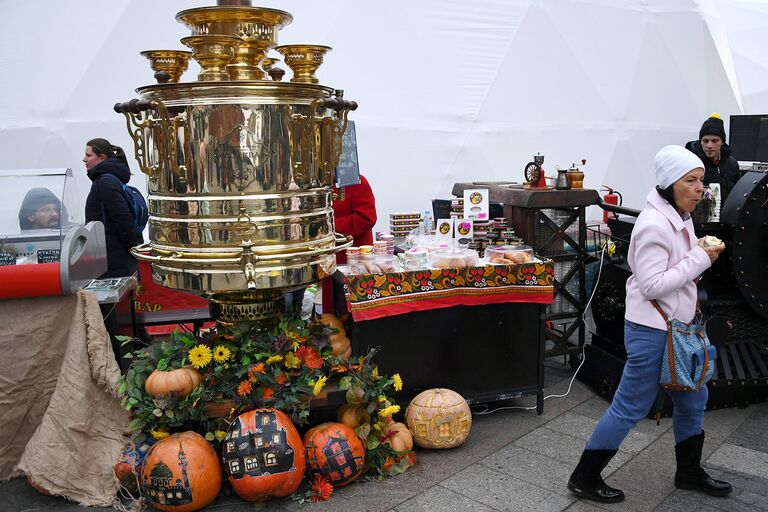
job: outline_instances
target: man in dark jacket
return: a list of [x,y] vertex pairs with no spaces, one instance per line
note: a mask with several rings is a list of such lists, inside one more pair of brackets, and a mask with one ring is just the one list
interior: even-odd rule
[[726,137],[723,121],[719,114],[713,113],[703,124],[699,132],[699,140],[688,142],[685,147],[699,157],[703,163],[705,169],[704,184],[719,183],[721,187],[721,200],[724,202],[733,187],[741,176],[738,161],[731,156],[731,149],[726,143]]

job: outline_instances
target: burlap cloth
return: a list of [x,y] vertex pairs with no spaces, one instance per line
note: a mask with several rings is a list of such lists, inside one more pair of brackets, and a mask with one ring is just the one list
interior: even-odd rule
[[91,292],[79,292],[76,296],[11,300],[0,300],[0,435],[0,481],[24,474],[39,488],[89,506],[108,506],[114,503],[118,486],[113,469],[125,443],[124,432],[130,416],[120,406],[116,391],[120,373],[96,298]]

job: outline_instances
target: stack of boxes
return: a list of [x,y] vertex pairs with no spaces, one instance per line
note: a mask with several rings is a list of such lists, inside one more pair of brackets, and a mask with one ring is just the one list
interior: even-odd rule
[[414,229],[419,228],[422,218],[420,212],[399,212],[399,213],[390,213],[390,233],[396,238],[403,239]]

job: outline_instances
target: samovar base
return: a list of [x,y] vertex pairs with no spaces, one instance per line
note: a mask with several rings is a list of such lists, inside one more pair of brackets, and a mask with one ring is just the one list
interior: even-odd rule
[[249,330],[255,327],[265,329],[269,329],[278,323],[280,316],[283,312],[284,298],[283,290],[270,289],[266,290],[235,292],[215,293],[208,296],[209,308],[212,317],[217,323],[217,327],[229,331]]

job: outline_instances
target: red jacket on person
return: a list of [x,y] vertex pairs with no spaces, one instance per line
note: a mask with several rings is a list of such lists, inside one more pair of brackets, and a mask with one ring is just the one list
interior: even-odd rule
[[[377,220],[374,194],[366,177],[360,176],[361,184],[344,187],[344,200],[334,200],[333,205],[336,231],[342,234],[351,235],[354,240],[354,246],[369,245],[373,244],[373,237],[372,230]],[[339,252],[336,259],[340,263],[346,263],[346,252]],[[338,191],[334,186],[334,193]]]

